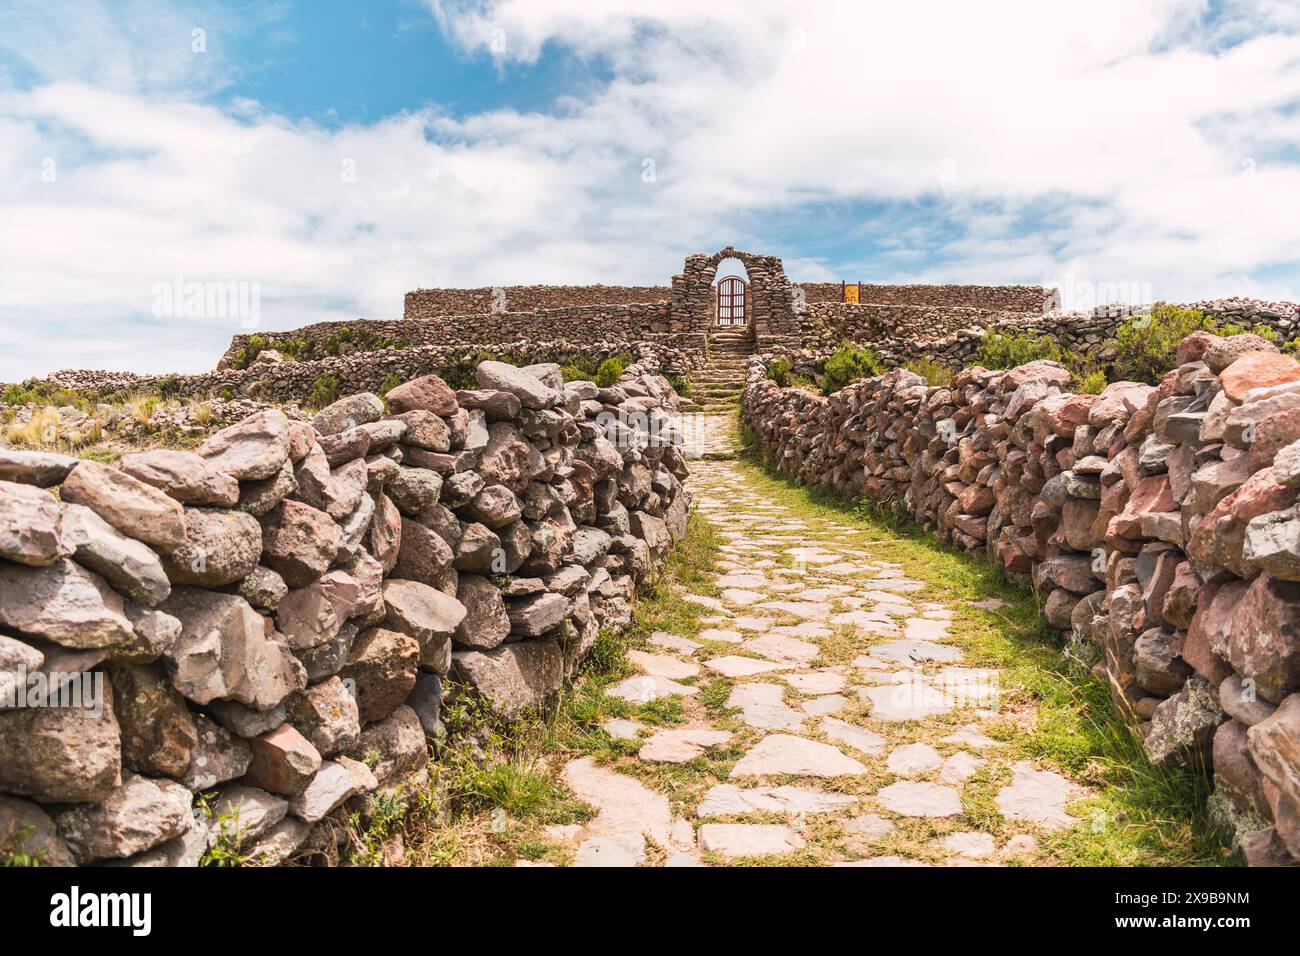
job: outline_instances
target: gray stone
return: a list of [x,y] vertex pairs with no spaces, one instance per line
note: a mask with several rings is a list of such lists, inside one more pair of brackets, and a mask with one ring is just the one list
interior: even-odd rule
[[191,808],[191,794],[183,785],[167,780],[155,780],[129,773],[123,775],[122,784],[98,804],[74,807],[59,815],[55,820],[60,834],[80,863],[109,858],[124,858],[150,849],[191,829],[194,824]]
[[66,539],[58,500],[51,493],[29,485],[0,481],[0,558],[32,566],[47,566],[71,554],[74,548]]

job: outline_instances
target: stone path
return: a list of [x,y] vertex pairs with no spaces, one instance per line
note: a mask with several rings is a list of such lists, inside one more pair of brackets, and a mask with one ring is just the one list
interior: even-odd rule
[[[957,610],[929,581],[907,579],[899,565],[874,557],[870,537],[829,510],[811,517],[763,496],[735,461],[695,461],[691,481],[697,509],[715,525],[723,541],[716,595],[685,595],[705,609],[699,634],[654,633],[647,648],[628,655],[639,674],[608,687],[607,692],[638,705],[676,697],[685,721],[657,726],[623,718],[606,721],[603,732],[626,743],[619,759],[605,767],[584,756],[565,767],[565,780],[598,814],[585,826],[564,828],[553,836],[572,848],[574,865],[723,865],[754,861],[822,865],[995,865],[1016,862],[1051,863],[1040,842],[1043,832],[1082,824],[1067,808],[1086,792],[1058,773],[1024,760],[1013,735],[1032,725],[1033,713],[1002,713],[998,671],[967,665]],[[710,448],[727,447],[732,419],[710,415]]]

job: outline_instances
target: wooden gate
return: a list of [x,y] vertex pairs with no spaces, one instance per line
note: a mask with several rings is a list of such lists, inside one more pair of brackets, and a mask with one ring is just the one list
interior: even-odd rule
[[740,277],[732,276],[720,280],[717,289],[717,325],[722,326],[746,325],[745,313],[747,284]]

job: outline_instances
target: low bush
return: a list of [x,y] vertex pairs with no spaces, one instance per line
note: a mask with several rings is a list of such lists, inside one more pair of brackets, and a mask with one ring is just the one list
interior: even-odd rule
[[1158,384],[1163,375],[1177,365],[1176,353],[1178,345],[1189,334],[1202,330],[1219,333],[1220,329],[1199,310],[1158,303],[1148,313],[1132,318],[1119,327],[1115,336],[1114,345],[1116,354],[1111,371],[1111,379],[1117,381],[1124,380]]
[[1032,331],[1020,332],[998,332],[987,329],[981,338],[976,355],[976,364],[992,370],[1009,369],[1038,360],[1063,361],[1065,354],[1055,339],[1046,334],[1036,334]]
[[826,360],[823,371],[822,390],[828,395],[856,381],[882,374],[886,370],[883,359],[875,350],[854,345],[844,345]]
[[319,410],[337,401],[340,396],[340,386],[337,377],[331,373],[323,373],[315,381],[310,392],[305,401],[305,405],[309,408]]
[[944,364],[928,358],[922,358],[907,362],[904,367],[923,378],[929,386],[946,386],[951,384],[955,374],[953,370]]
[[783,388],[788,386],[792,372],[792,365],[788,359],[780,357],[773,360],[768,364],[765,377]]
[[625,365],[621,357],[612,357],[601,362],[593,379],[596,385],[603,388],[611,387],[616,384],[624,373]]

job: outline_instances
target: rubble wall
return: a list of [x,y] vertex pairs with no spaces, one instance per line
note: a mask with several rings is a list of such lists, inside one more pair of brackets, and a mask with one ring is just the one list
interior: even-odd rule
[[1046,619],[1109,686],[1116,706],[1133,722],[1153,763],[1213,766],[1213,810],[1226,822],[1251,864],[1293,863],[1300,858],[1300,435],[1300,364],[1258,336],[1193,334],[1178,349],[1179,366],[1157,386],[1119,382],[1097,395],[1069,394],[1069,372],[1052,362],[1037,362],[1007,371],[965,368],[949,386],[932,387],[904,368],[854,384],[828,397],[778,386],[764,377],[764,357],[750,364],[742,413],[762,453],[777,471],[805,484],[830,488],[844,496],[892,504],[948,543],[1033,584]]
[[636,365],[613,388],[560,380],[559,367],[484,362],[476,368],[477,388],[455,392],[435,375],[416,378],[388,391],[386,404],[369,391],[349,396],[300,422],[271,407],[214,434],[193,452],[159,449],[125,456],[113,465],[43,452],[0,449],[0,853],[10,862],[35,858],[42,864],[194,865],[214,845],[264,863],[280,863],[321,832],[315,825],[361,808],[377,794],[420,781],[441,727],[444,697],[473,687],[504,720],[545,703],[575,671],[602,629],[627,625],[634,592],[686,530],[686,461],[677,443],[675,394],[666,380]]

